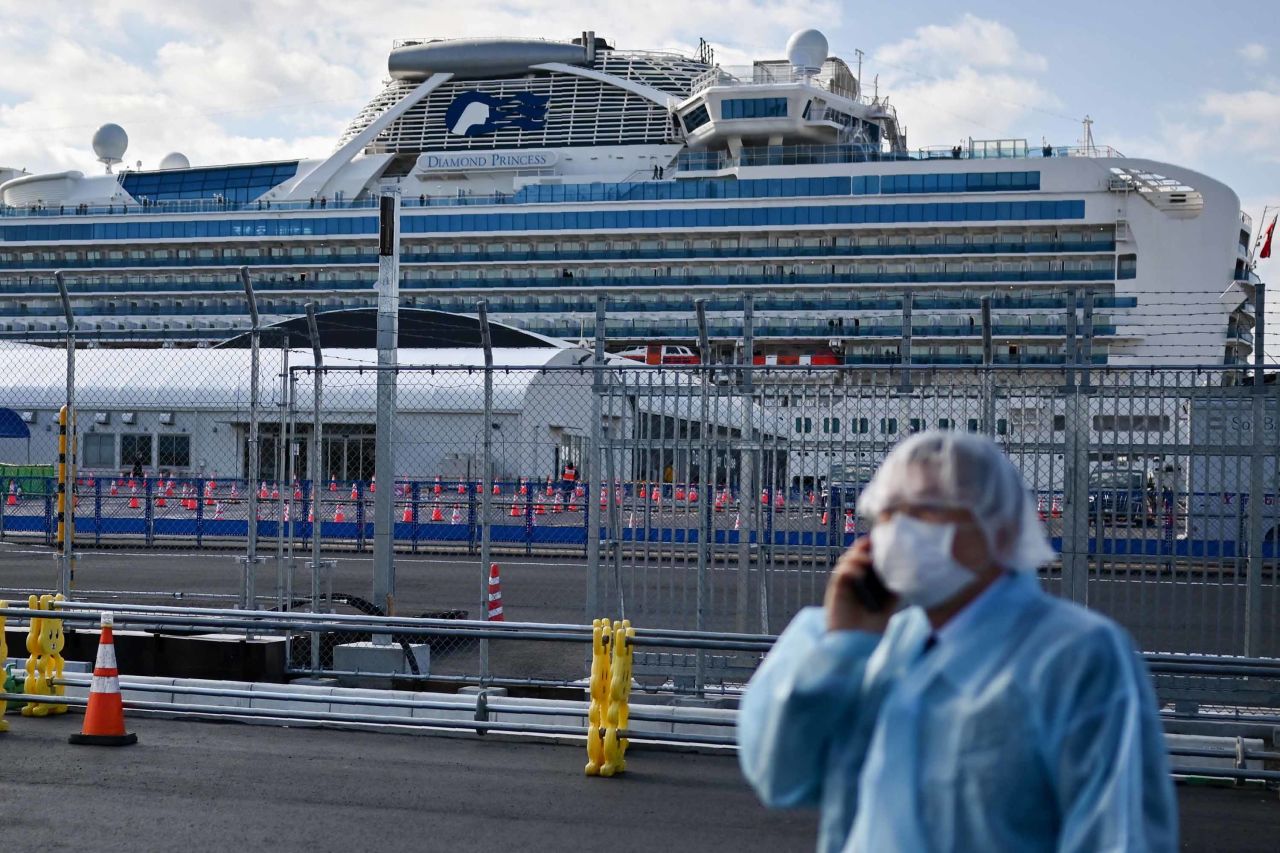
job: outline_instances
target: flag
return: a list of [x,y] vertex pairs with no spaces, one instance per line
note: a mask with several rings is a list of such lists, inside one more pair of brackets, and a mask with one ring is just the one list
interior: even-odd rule
[[1273,218],[1271,225],[1267,228],[1263,245],[1259,254],[1259,259],[1267,259],[1271,256],[1271,252],[1273,233],[1275,229],[1277,220],[1280,216]]

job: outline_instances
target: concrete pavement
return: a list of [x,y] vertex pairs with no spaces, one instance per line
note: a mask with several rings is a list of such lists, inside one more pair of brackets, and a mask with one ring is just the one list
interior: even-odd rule
[[[353,850],[401,851],[682,851],[750,853],[812,850],[816,839],[814,812],[771,812],[762,808],[741,779],[733,757],[634,750],[625,777],[609,780],[583,777],[581,747],[464,738],[265,727],[134,718],[129,721],[142,738],[139,746],[116,750],[68,746],[65,736],[80,725],[77,715],[42,720],[12,719],[13,731],[0,737],[0,831],[8,848],[51,850],[117,849],[131,852],[256,850],[348,853]],[[1183,851],[1274,852],[1280,833],[1280,803],[1273,791],[1180,786]]]

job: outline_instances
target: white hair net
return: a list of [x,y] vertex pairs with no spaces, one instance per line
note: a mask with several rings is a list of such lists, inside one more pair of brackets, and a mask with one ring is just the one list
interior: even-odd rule
[[985,535],[995,562],[1005,568],[1031,572],[1055,556],[1040,522],[1032,495],[1019,471],[997,445],[988,438],[962,432],[932,430],[915,435],[899,443],[886,458],[858,499],[858,512],[872,521],[882,512],[908,506],[970,510]]

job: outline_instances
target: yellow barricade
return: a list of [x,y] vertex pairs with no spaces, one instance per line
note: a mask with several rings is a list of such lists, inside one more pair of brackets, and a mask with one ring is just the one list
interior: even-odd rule
[[[39,696],[64,696],[65,688],[61,685],[55,685],[53,681],[62,679],[65,662],[61,654],[65,642],[62,626],[62,620],[50,617],[32,617],[26,641],[28,656],[25,667],[26,675],[23,692],[28,695]],[[40,717],[67,712],[67,705],[53,705],[42,702],[29,702],[20,710],[23,716]],[[52,611],[54,603],[64,600],[61,594],[55,596],[47,594],[38,597],[32,594],[28,601],[28,607],[33,610]]]
[[612,622],[607,619],[593,620],[593,650],[590,692],[587,775],[612,776],[625,770],[625,753],[629,741],[619,734],[627,728],[629,714],[629,699],[632,680],[633,641],[636,632],[627,620]]

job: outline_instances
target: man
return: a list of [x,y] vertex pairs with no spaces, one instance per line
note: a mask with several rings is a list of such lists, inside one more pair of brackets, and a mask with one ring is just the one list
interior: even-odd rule
[[967,434],[934,431],[913,436],[893,449],[859,500],[859,510],[875,527],[844,554],[831,574],[824,606],[799,612],[753,678],[742,701],[738,734],[741,768],[764,801],[772,806],[821,805],[820,848],[823,853],[903,851],[1171,851],[1177,848],[1176,804],[1152,688],[1145,668],[1124,631],[1104,617],[1042,592],[1035,570],[1052,556],[1022,476],[992,441]]

